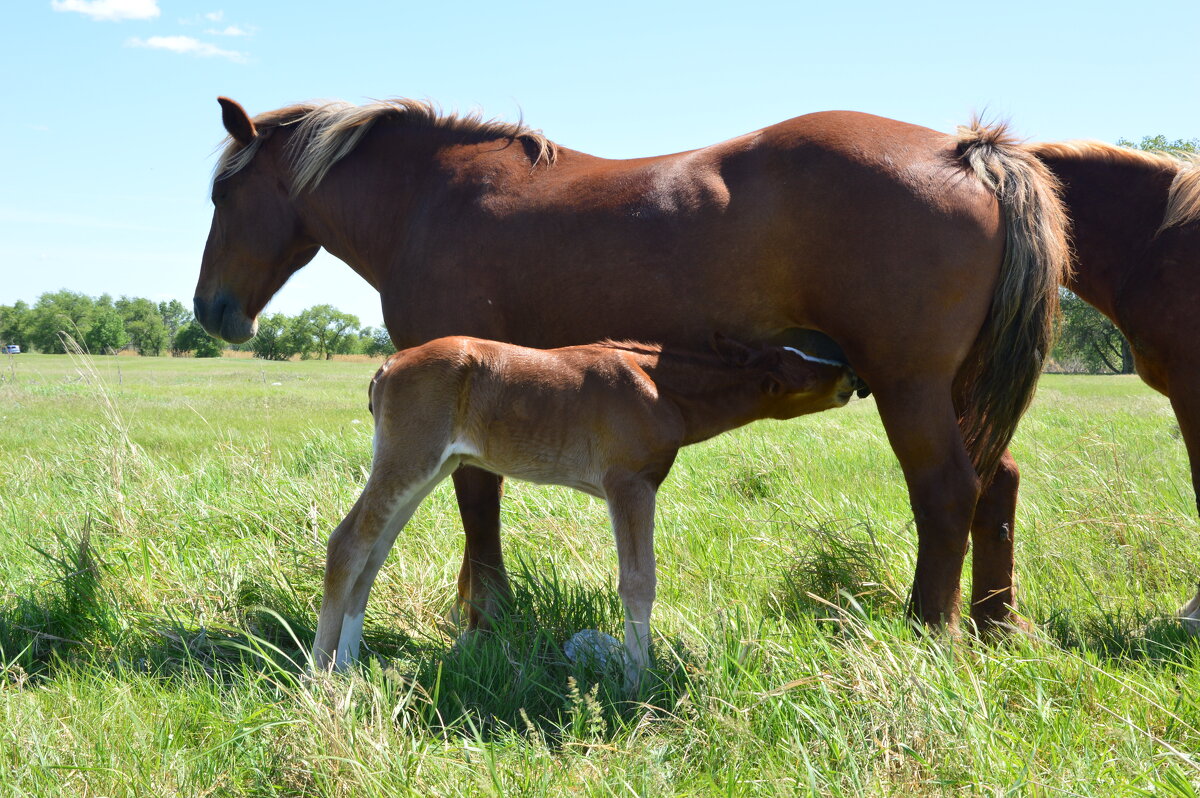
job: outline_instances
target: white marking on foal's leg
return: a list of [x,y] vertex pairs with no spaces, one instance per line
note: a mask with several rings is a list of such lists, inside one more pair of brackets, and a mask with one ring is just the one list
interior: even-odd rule
[[843,367],[847,364],[841,362],[817,357],[808,354],[802,351],[792,347],[786,346],[782,348],[799,356],[806,361],[821,364],[839,367]]
[[357,615],[344,615],[337,647],[335,667],[340,670],[358,661],[360,644],[362,639],[362,632],[365,614],[361,613]]

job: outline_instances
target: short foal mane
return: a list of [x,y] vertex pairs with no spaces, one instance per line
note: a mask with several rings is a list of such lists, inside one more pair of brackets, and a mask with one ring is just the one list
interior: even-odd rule
[[1200,222],[1200,155],[1187,153],[1165,152],[1150,152],[1098,141],[1077,140],[1075,141],[1037,143],[1027,145],[1037,157],[1080,161],[1087,160],[1159,170],[1172,171],[1174,175],[1168,191],[1167,206],[1158,233],[1173,227]]
[[253,120],[259,135],[246,147],[228,137],[215,170],[215,180],[226,178],[246,167],[271,132],[282,127],[296,127],[286,147],[293,171],[292,195],[317,186],[331,167],[351,152],[377,121],[397,121],[414,128],[443,130],[455,134],[461,141],[476,142],[504,139],[525,143],[531,147],[533,164],[545,163],[551,166],[557,160],[558,147],[541,133],[519,121],[514,123],[493,119],[484,119],[478,110],[464,115],[442,113],[433,102],[406,98],[395,98],[358,106],[343,102],[298,104],[260,114]]

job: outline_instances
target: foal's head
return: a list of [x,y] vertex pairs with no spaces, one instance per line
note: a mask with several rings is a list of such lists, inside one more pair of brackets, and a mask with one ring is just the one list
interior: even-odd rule
[[855,392],[865,397],[870,391],[848,364],[809,355],[792,347],[766,346],[755,348],[717,334],[714,339],[714,347],[725,362],[746,371],[747,378],[758,382],[762,395],[761,416],[767,418],[786,419],[827,409],[844,406]]

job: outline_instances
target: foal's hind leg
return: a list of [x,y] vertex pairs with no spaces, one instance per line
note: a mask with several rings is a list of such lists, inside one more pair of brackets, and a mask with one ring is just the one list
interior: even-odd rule
[[916,571],[909,608],[910,615],[927,625],[956,627],[959,614],[960,580],[967,547],[968,533],[979,491],[979,481],[964,445],[951,397],[950,386],[929,382],[872,385],[885,429],[905,475],[917,526],[918,544]]
[[642,675],[650,663],[650,618],[656,591],[656,562],[654,548],[654,519],[656,487],[644,478],[633,478],[604,484],[617,549],[619,566],[619,592],[625,612],[625,631],[626,663],[625,686],[628,691],[636,690]]
[[503,563],[499,517],[503,478],[493,473],[472,467],[461,467],[453,473],[456,496],[465,533],[464,556],[458,579],[458,606],[466,608],[468,629],[485,628],[511,598],[511,589]]

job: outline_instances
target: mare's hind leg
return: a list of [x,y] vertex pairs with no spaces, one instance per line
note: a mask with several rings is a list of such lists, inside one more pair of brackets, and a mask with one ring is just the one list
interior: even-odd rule
[[397,537],[423,499],[449,472],[452,466],[443,460],[422,468],[397,469],[377,459],[376,466],[361,497],[329,539],[323,597],[313,649],[314,668],[343,670],[357,659],[367,599],[377,573]]
[[1006,451],[997,468],[995,476],[984,489],[977,504],[971,528],[973,581],[971,604],[971,617],[981,635],[986,635],[1020,622],[1013,613],[1016,607],[1016,597],[1014,591],[1014,564],[1015,515],[1019,484],[1019,469],[1010,452]]
[[654,519],[656,487],[643,477],[605,483],[608,507],[618,554],[619,570],[619,593],[625,612],[625,631],[626,663],[625,686],[628,691],[636,690],[642,675],[650,663],[650,619],[656,592],[656,562],[654,550]]
[[872,384],[885,428],[904,473],[917,526],[918,544],[916,571],[909,608],[911,616],[929,626],[946,625],[956,628],[959,612],[961,571],[966,553],[968,534],[979,491],[979,482],[962,439],[948,384],[931,381],[924,382],[903,381],[892,384]]
[[467,609],[468,629],[486,628],[490,619],[496,616],[511,599],[511,589],[503,563],[500,534],[500,502],[503,488],[502,477],[481,469],[464,466],[452,473],[457,501],[465,532],[464,556],[458,579],[458,605]]

